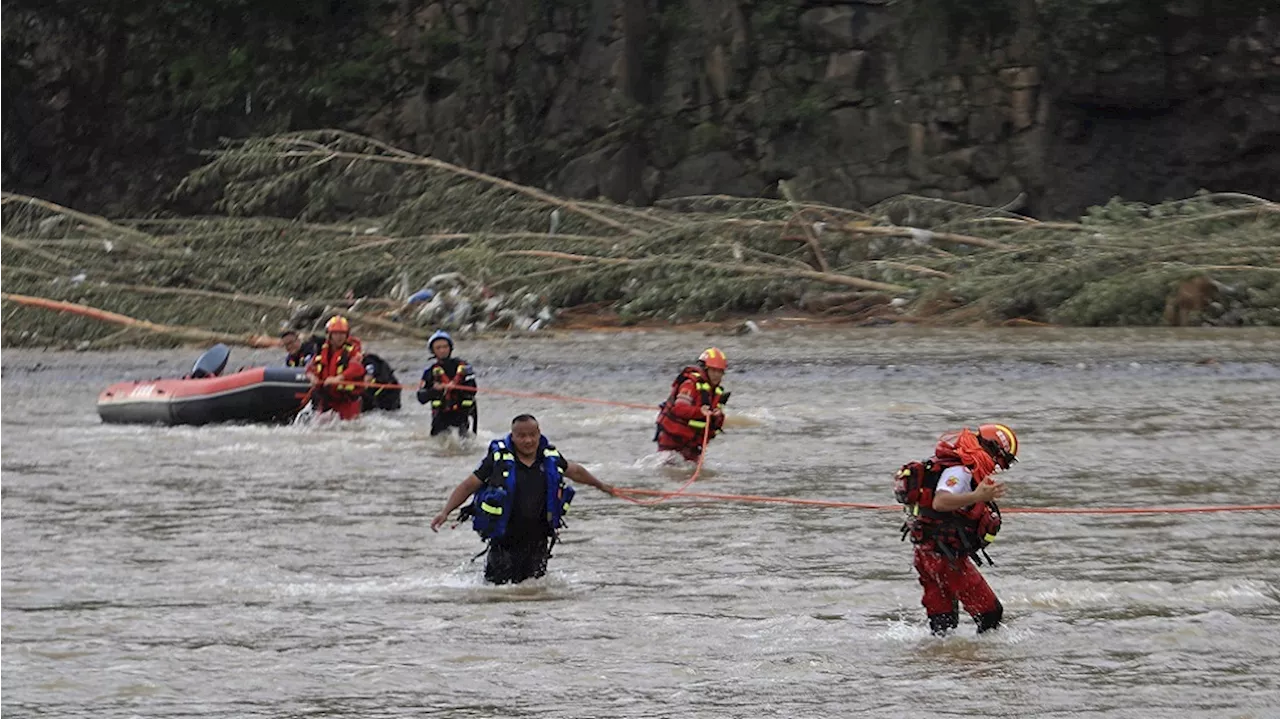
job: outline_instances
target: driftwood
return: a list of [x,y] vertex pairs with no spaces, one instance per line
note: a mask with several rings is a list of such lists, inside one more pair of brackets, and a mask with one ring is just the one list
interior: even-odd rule
[[665,264],[677,264],[738,273],[763,275],[812,280],[864,289],[898,293],[911,292],[907,287],[839,274],[808,270],[781,268],[765,266],[724,263],[675,257],[649,258],[640,259],[595,257],[561,252],[532,250],[517,250],[500,253],[502,255],[536,257],[581,262],[593,262],[610,265]]
[[844,226],[843,230],[850,233],[880,236],[912,238],[922,244],[926,244],[933,240],[951,244],[967,245],[992,249],[1007,249],[1006,245],[996,241],[973,236],[951,233],[937,232],[909,227],[896,227],[864,226],[853,223],[849,223]]
[[274,337],[251,334],[240,335],[217,332],[197,328],[159,324],[80,304],[23,295],[0,293],[0,299],[24,305],[53,311],[70,313],[104,322],[126,325],[130,327],[193,341],[208,341],[262,348],[277,346],[279,341]]
[[81,212],[41,199],[15,193],[3,192],[0,196],[0,205],[19,203],[41,208],[79,221],[102,230],[130,237],[138,240],[153,247],[164,243],[154,236],[140,231],[118,225],[102,217]]
[[[281,309],[291,310],[300,303],[283,298],[262,295],[229,293],[187,288],[173,288],[133,285],[107,284],[101,286],[124,291],[151,294],[203,297]],[[342,314],[352,320],[396,334],[417,339],[425,339],[429,337],[429,333],[419,329],[380,318],[370,314],[346,308],[330,306],[326,308]]]
[[804,214],[804,209],[797,207],[797,202],[787,183],[779,181],[779,187],[782,192],[795,212],[787,221],[783,228],[783,234],[786,234],[788,228],[792,222],[798,220],[804,235],[804,239],[814,254],[817,269],[823,272],[829,272],[830,268],[817,237]]
[[25,241],[9,236],[0,237],[0,244],[7,244],[47,260],[66,267],[75,267],[75,262],[56,254],[38,248]]
[[[395,156],[385,156],[334,150],[313,143],[316,147],[306,150],[284,150],[271,154],[283,158],[295,158],[316,157],[325,162],[335,159],[342,159],[378,163],[421,166],[444,170],[462,176],[477,180],[519,193],[546,204],[560,207],[627,234],[641,236],[648,234],[580,205],[574,201],[557,197],[538,189],[522,185],[480,172],[428,157],[399,155]],[[225,154],[229,151],[216,151],[207,153],[214,156]],[[240,153],[259,154],[268,154],[239,150]]]

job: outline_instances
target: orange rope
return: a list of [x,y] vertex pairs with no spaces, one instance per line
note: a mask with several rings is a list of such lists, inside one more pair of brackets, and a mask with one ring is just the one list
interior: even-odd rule
[[[634,504],[648,506],[661,503],[676,497],[739,502],[785,504],[822,507],[890,511],[901,511],[902,506],[855,502],[784,497],[691,492],[686,491],[699,477],[703,467],[710,429],[710,422],[704,430],[702,446],[697,465],[691,478],[675,491],[616,488],[616,496]],[[1015,514],[1064,514],[1087,515],[1212,513],[1250,511],[1280,511],[1280,504],[1257,504],[1178,507],[1106,507],[1096,508],[1046,507],[1002,508],[1002,513]],[[450,389],[525,398],[607,405],[627,408],[657,410],[656,406],[605,400],[592,398],[451,385]],[[364,382],[354,384],[361,386],[405,390],[418,388],[405,385]],[[625,495],[650,496],[655,500],[641,500]]]
[[846,508],[880,510],[902,510],[901,505],[879,505],[867,503],[847,502],[839,501],[753,495],[743,495],[697,492],[667,492],[655,490],[616,488],[618,493],[652,496],[674,497],[678,494],[686,498],[745,502],[791,504],[839,508]]
[[619,489],[616,496],[635,505],[650,506],[662,503],[674,497],[683,495],[685,490],[697,480],[702,470],[706,453],[706,448],[710,438],[710,432],[712,424],[710,417],[708,417],[704,430],[697,463],[692,476],[676,492],[662,493],[655,493],[657,498],[650,500],[639,500],[625,495],[634,490]]
[[[538,399],[603,405],[657,411],[656,405],[621,402],[585,397],[560,395],[545,393],[522,392],[490,388],[481,388],[458,385],[446,384],[446,389],[451,391],[455,390],[468,392],[493,394],[528,399]],[[353,382],[355,386],[385,389],[418,390],[416,386],[370,382]]]
[[1053,514],[1159,514],[1182,513],[1211,513],[1241,511],[1280,511],[1280,504],[1258,504],[1256,505],[1230,505],[1175,507],[1137,507],[1065,508],[1044,507],[1040,508],[1018,508],[1002,509],[1002,513]]
[[[901,511],[903,506],[840,501],[752,495],[688,492],[666,492],[655,490],[617,488],[617,492],[627,494],[670,497],[679,494],[685,498],[760,503],[769,503],[885,511]],[[1143,514],[1186,513],[1204,513],[1242,511],[1280,511],[1280,504],[1259,504],[1255,505],[1228,505],[1181,507],[1114,507],[1092,508],[1057,508],[1051,507],[1001,508],[1002,514],[1015,513],[1032,514]]]

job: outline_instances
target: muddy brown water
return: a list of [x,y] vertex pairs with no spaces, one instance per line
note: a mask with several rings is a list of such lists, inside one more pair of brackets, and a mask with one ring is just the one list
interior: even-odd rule
[[[1125,516],[1009,515],[986,574],[1007,607],[1007,627],[979,638],[969,624],[946,640],[929,637],[897,516],[886,512],[682,501],[640,508],[583,488],[546,578],[515,587],[486,587],[470,558],[482,545],[465,527],[433,535],[426,523],[484,450],[437,445],[427,437],[428,413],[407,394],[404,411],[328,426],[165,428],[103,425],[94,411],[95,393],[112,381],[181,374],[197,351],[83,353],[3,352],[3,715],[61,717],[756,717],[931,716],[1012,717],[1280,717],[1280,513]],[[460,343],[485,386],[658,403],[682,361],[714,341],[730,355],[733,426],[711,449],[699,490],[888,503],[896,467],[927,454],[940,431],[985,420],[1004,420],[1020,432],[1023,460],[1008,473],[1008,507],[1252,504],[1278,502],[1280,478],[1272,465],[1280,435],[1280,332],[1119,330],[924,331],[800,329],[729,338],[663,332],[591,333]],[[515,413],[532,411],[564,453],[617,485],[670,489],[689,475],[655,461],[650,411],[482,396],[481,435],[496,436]],[[378,343],[407,383],[415,380],[427,353],[415,345]],[[231,366],[278,361],[278,352],[235,350]]]

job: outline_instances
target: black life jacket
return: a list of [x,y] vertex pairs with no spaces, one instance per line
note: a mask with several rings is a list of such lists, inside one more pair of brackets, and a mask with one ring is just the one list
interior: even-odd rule
[[[393,411],[401,409],[401,392],[400,388],[382,387],[367,387],[362,394],[362,411],[366,412],[376,409],[387,411]],[[366,380],[381,385],[395,385],[400,384],[390,364],[376,354],[366,354],[363,359],[366,370]]]
[[432,389],[435,384],[454,385],[461,387],[475,387],[475,372],[466,361],[450,357],[437,361],[424,370],[418,393],[419,402],[430,403],[433,414],[439,412],[462,412],[473,414],[476,408],[475,392],[459,389],[439,391]]
[[895,499],[903,505],[907,518],[902,527],[903,540],[909,535],[914,544],[933,544],[943,555],[953,558],[970,556],[980,565],[984,556],[991,563],[984,549],[995,541],[1002,523],[999,507],[995,502],[980,502],[952,512],[940,512],[932,508],[938,480],[947,468],[958,465],[931,459],[921,462],[912,462],[903,466],[895,476]]

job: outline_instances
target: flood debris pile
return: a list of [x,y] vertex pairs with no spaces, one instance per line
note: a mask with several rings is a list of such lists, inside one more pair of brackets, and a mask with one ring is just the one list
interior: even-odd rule
[[[567,199],[339,131],[314,131],[230,143],[174,190],[174,204],[199,214],[109,221],[27,196],[3,195],[4,292],[73,302],[155,322],[235,334],[276,333],[284,324],[307,330],[333,310],[347,312],[365,331],[424,337],[438,327],[466,331],[535,331],[589,315],[606,322],[718,320],[736,314],[800,311],[862,323],[1131,325],[1192,324],[1280,325],[1280,206],[1265,199],[1230,193],[1208,194],[1152,206],[1117,201],[1093,209],[1078,222],[1043,222],[1007,211],[913,196],[899,196],[862,211],[805,202],[782,185],[783,199],[706,196],[664,200],[646,209]],[[4,345],[69,344],[87,347],[166,340],[86,318],[56,314],[5,301]]]

